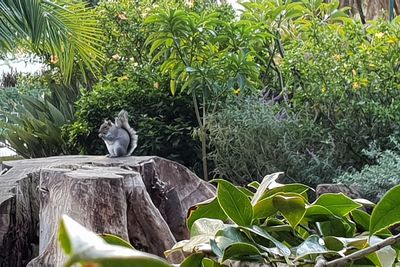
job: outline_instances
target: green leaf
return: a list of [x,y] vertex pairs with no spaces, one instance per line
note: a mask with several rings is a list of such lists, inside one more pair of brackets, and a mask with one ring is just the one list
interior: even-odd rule
[[218,182],[217,193],[217,198],[220,205],[222,209],[229,218],[234,222],[239,225],[245,226],[251,224],[253,217],[253,212],[251,204],[249,198],[242,192],[232,184],[224,180],[218,179],[220,180],[213,180]]
[[221,265],[217,262],[211,259],[207,258],[203,258],[202,262],[202,266],[200,267],[221,267]]
[[223,210],[222,210],[216,197],[210,199],[203,202],[197,204],[189,209],[187,219],[187,226],[190,230],[191,229],[194,222],[195,221],[200,218],[209,218],[218,219],[223,221],[227,219],[227,217]]
[[129,249],[134,249],[134,247],[127,241],[117,236],[109,234],[100,234],[102,235],[98,235],[107,243],[113,245],[117,245],[122,247],[131,248]]
[[228,227],[220,231],[219,230],[215,236],[214,242],[215,240],[214,249],[212,244],[212,247],[213,251],[217,256],[221,256],[222,258],[222,254],[225,249],[232,244],[237,243],[250,243],[250,241],[248,237],[241,231],[236,227]]
[[218,231],[223,229],[227,226],[220,220],[205,218],[200,218],[194,222],[190,232],[190,236],[192,237],[200,235],[205,235],[214,236],[217,232]]
[[291,252],[289,248],[285,245],[276,239],[267,232],[267,231],[256,225],[254,225],[250,227],[241,227],[241,229],[245,230],[264,238],[272,242],[282,254],[282,255],[286,256],[290,256]]
[[356,209],[351,212],[351,217],[352,217],[354,222],[361,227],[363,231],[367,231],[369,230],[370,222],[370,215],[362,210]]
[[296,258],[295,260],[297,260],[306,256],[313,254],[317,254],[332,253],[325,246],[324,240],[321,238],[315,235],[310,235],[304,242],[298,246],[292,249],[293,253]]
[[96,234],[88,230],[66,215],[63,215],[60,225],[58,236],[62,247],[69,256],[70,256],[65,266],[71,266],[76,263],[98,263],[105,267],[117,266],[126,267],[130,266],[135,267],[171,267],[171,265],[161,258],[157,256],[120,246],[107,244],[103,239]]
[[202,267],[202,261],[205,256],[203,253],[194,253],[192,254],[186,258],[185,259],[180,265],[180,267]]
[[273,201],[274,196],[271,197],[269,197],[257,202],[253,207],[253,216],[255,219],[260,218],[266,218],[272,216],[279,210],[274,206]]
[[256,192],[253,197],[251,201],[251,204],[254,205],[259,201],[268,190],[268,188],[271,184],[271,183],[275,181],[282,176],[283,176],[283,172],[277,172],[279,173],[275,173],[265,176],[262,181]]
[[317,225],[319,229],[323,236],[328,236],[347,237],[351,237],[354,235],[355,231],[355,224],[351,221],[349,221],[343,218],[339,219],[335,218],[330,219],[332,220],[327,221],[317,222]]
[[[374,253],[375,255],[370,255],[372,256],[367,258],[371,259],[377,266],[388,267],[392,267],[396,259],[397,255],[396,251],[390,246],[387,246],[382,248]],[[375,236],[370,236],[369,243],[370,246],[372,246],[383,241],[383,239],[381,239]],[[376,260],[377,258],[378,262]]]
[[300,196],[293,196],[277,195],[273,197],[273,204],[278,210],[285,218],[293,228],[297,226],[298,224],[303,218],[305,214],[306,210],[305,203],[304,199]]
[[280,185],[272,188],[266,192],[265,193],[262,197],[262,199],[274,195],[278,193],[285,193],[283,192],[291,193],[295,193],[303,195],[304,194],[309,190],[312,189],[306,185],[294,183],[296,184],[294,184]]
[[362,206],[348,197],[341,193],[337,194],[331,193],[327,193],[322,195],[312,204],[323,206],[332,212],[334,214],[338,216],[344,216],[346,215],[353,210],[357,209],[358,208]]
[[373,235],[378,232],[400,222],[400,185],[398,185],[388,191],[377,204],[372,213],[370,221],[369,234]]
[[326,236],[328,237],[324,237],[323,239],[325,243],[325,245],[328,250],[335,251],[341,251],[345,248],[345,244],[343,241],[336,237],[332,236]]
[[247,243],[236,243],[229,245],[224,251],[221,263],[229,259],[238,259],[243,260],[247,258],[251,258],[254,259],[254,256],[260,256],[259,258],[261,259],[261,254],[259,250],[254,245]]
[[322,206],[313,204],[314,205],[307,206],[306,208],[306,212],[304,218],[305,220],[310,221],[327,221],[332,219],[332,217],[334,217],[338,219],[340,219],[340,218],[336,216],[328,209]]

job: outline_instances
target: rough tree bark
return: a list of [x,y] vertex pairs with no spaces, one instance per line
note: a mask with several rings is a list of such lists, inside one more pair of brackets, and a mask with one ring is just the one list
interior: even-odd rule
[[2,165],[4,174],[0,175],[0,266],[24,266],[30,261],[29,266],[59,266],[65,259],[57,243],[56,234],[59,219],[62,214],[68,215],[95,232],[116,234],[129,241],[138,249],[162,256],[163,251],[170,248],[177,240],[188,238],[188,232],[185,225],[186,212],[191,205],[214,196],[215,188],[201,180],[186,168],[176,163],[157,157],[130,157],[109,159],[101,156],[64,156],[47,158],[6,162]]

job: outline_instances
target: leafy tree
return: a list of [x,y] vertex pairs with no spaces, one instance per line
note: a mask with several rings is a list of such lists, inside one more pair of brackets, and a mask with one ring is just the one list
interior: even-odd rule
[[0,51],[3,55],[8,52],[14,53],[18,48],[44,56],[53,64],[59,67],[65,81],[70,81],[74,66],[77,66],[84,73],[85,68],[94,73],[99,67],[101,60],[101,53],[99,49],[101,42],[102,30],[98,27],[94,12],[86,8],[85,3],[79,1],[63,0],[26,0],[22,1],[8,0],[0,0]]

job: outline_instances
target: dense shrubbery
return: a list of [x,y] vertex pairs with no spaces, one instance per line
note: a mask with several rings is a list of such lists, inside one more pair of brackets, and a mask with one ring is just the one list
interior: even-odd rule
[[269,106],[254,98],[245,100],[239,100],[232,102],[219,112],[210,117],[208,127],[210,142],[213,149],[211,157],[215,162],[216,167],[215,171],[218,175],[242,184],[255,180],[259,180],[267,173],[278,171],[286,171],[288,179],[314,185],[331,180],[336,173],[336,167],[333,156],[335,148],[330,139],[329,135],[311,121],[301,120],[283,110],[278,110],[276,106]]
[[293,41],[287,48],[283,67],[288,84],[293,96],[291,105],[294,112],[300,112],[301,116],[312,118],[315,124],[329,130],[334,144],[337,149],[336,157],[342,166],[351,166],[358,168],[371,161],[360,152],[367,147],[372,141],[385,150],[390,146],[388,137],[398,130],[400,123],[400,73],[399,68],[400,52],[399,39],[400,29],[399,25],[381,21],[368,27],[353,22],[329,27],[322,25],[314,26],[306,32],[307,36]]
[[376,146],[372,146],[369,150],[364,151],[365,155],[374,160],[376,159],[376,163],[373,165],[366,165],[359,171],[354,170],[350,172],[346,172],[335,179],[335,182],[356,186],[359,191],[367,198],[373,201],[377,201],[389,190],[400,183],[400,162],[399,145],[396,141],[392,139],[393,143],[393,150],[387,150],[383,151],[376,148]]
[[137,130],[139,137],[138,147],[133,154],[140,155],[158,155],[177,161],[193,168],[199,160],[198,142],[190,136],[196,124],[190,99],[184,96],[172,96],[163,88],[140,87],[134,80],[126,80],[122,81],[104,81],[96,85],[91,92],[85,92],[77,104],[76,122],[65,129],[72,147],[80,153],[91,154],[106,154],[106,148],[103,142],[98,136],[98,129],[105,118],[113,119],[121,109],[127,110],[130,117],[130,124]]

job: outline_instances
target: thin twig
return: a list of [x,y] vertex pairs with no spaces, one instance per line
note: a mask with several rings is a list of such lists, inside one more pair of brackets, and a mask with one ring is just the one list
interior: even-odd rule
[[374,245],[358,251],[344,257],[327,262],[319,266],[327,266],[325,267],[334,266],[343,266],[347,263],[364,257],[387,246],[393,245],[399,242],[400,240],[400,234],[396,235],[389,238],[388,238]]

